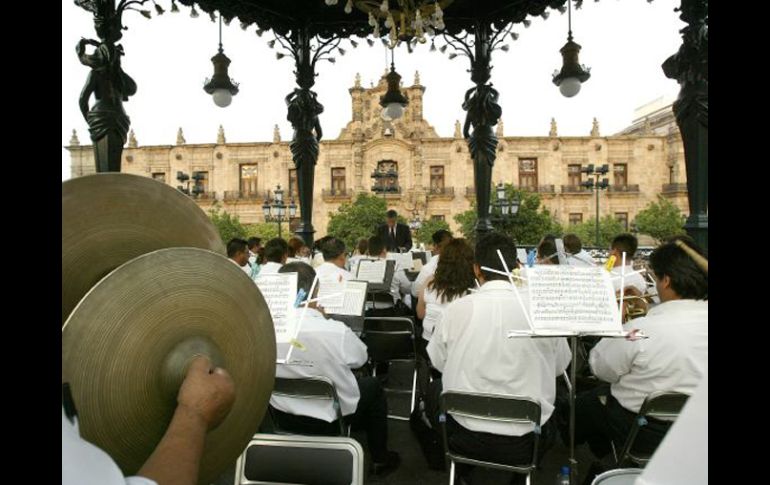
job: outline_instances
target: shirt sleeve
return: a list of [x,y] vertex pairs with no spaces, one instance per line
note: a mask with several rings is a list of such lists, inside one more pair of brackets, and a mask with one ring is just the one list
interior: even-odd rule
[[447,357],[448,331],[449,321],[451,318],[451,313],[447,311],[436,321],[433,333],[427,346],[426,351],[430,357],[431,363],[436,369],[443,373]]
[[354,334],[350,328],[346,327],[343,335],[342,344],[343,356],[347,365],[352,368],[358,368],[362,366],[367,362],[368,358],[367,348],[365,344]]
[[157,482],[144,477],[134,476],[126,478],[126,485],[158,485]]
[[624,339],[604,338],[597,344],[591,352],[589,358],[589,363],[594,375],[605,382],[614,383],[618,382],[622,376],[630,372],[636,353],[638,347],[636,342],[631,342]]

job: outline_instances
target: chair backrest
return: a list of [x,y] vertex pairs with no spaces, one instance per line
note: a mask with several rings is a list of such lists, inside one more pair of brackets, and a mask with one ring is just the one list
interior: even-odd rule
[[[446,454],[451,460],[513,471],[521,473],[527,473],[535,468],[537,462],[541,415],[541,407],[538,401],[527,397],[519,397],[455,391],[444,391],[441,396],[440,407],[443,440]],[[520,423],[532,423],[535,428],[532,459],[530,463],[520,466],[513,466],[475,460],[461,456],[449,449],[445,422],[447,413],[458,416],[499,422]]]
[[[272,394],[279,396],[301,399],[322,400],[330,401],[337,415],[337,419],[340,425],[340,436],[346,434],[342,417],[339,398],[333,382],[328,377],[318,376],[319,377],[299,378],[286,378],[276,377]],[[274,419],[276,426],[278,421]]]
[[413,319],[407,317],[365,317],[361,339],[367,346],[370,359],[374,362],[379,362],[405,360],[412,360],[416,359],[415,334]]
[[350,437],[331,437],[257,434],[252,439],[236,463],[235,485],[245,485],[286,483],[322,485],[362,485],[364,481],[364,455],[361,445]]
[[690,396],[683,393],[667,391],[658,391],[652,393],[645,399],[635,420],[630,430],[622,451],[617,463],[620,465],[629,460],[639,465],[643,465],[647,463],[651,457],[651,453],[641,453],[633,449],[636,438],[641,428],[647,424],[647,418],[650,418],[662,421],[671,422],[675,421]]

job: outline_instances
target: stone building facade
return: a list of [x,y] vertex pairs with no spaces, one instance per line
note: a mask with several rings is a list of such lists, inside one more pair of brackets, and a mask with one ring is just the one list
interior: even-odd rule
[[[454,215],[469,209],[475,197],[472,161],[457,120],[453,138],[439,137],[429,122],[423,118],[423,97],[426,90],[416,73],[414,83],[403,89],[410,101],[401,119],[382,119],[379,98],[387,90],[384,77],[372,88],[361,87],[359,76],[349,90],[352,101],[351,120],[336,139],[322,139],[315,175],[313,223],[319,237],[325,234],[330,214],[361,192],[374,192],[387,199],[387,204],[409,219],[443,218],[456,230]],[[500,140],[492,181],[510,183],[519,188],[538,192],[544,204],[565,226],[592,218],[596,211],[594,193],[579,186],[587,177],[579,170],[587,165],[609,165],[609,189],[600,192],[600,217],[610,214],[629,224],[640,210],[661,193],[672,200],[684,213],[688,213],[683,146],[669,105],[646,111],[628,128],[615,135],[601,136],[597,120],[587,137],[559,137],[556,122],[552,120],[549,134],[539,137],[504,136],[502,120],[496,129]],[[287,201],[298,190],[288,139],[283,141],[276,126],[272,141],[248,143],[227,143],[221,126],[215,144],[187,144],[180,128],[175,145],[138,146],[132,131],[123,153],[122,172],[150,177],[176,187],[178,171],[190,175],[197,171],[203,177],[196,200],[205,211],[216,201],[229,213],[237,215],[243,223],[263,222],[262,203],[281,185]],[[74,132],[69,147],[72,163],[72,178],[95,172],[92,146],[80,145]]]

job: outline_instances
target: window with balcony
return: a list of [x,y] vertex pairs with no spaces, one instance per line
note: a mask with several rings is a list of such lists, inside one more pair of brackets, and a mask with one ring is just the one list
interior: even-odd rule
[[569,225],[572,226],[580,224],[583,222],[583,214],[581,213],[570,213],[569,216]]
[[339,168],[331,168],[331,183],[332,195],[345,195],[346,189],[346,172],[345,168],[337,167]]
[[289,199],[293,199],[297,200],[299,199],[298,194],[297,169],[289,169],[289,189],[288,193]]
[[519,185],[521,189],[536,191],[538,186],[537,169],[537,158],[519,158]]
[[389,160],[378,162],[377,169],[375,175],[375,181],[374,192],[385,192],[398,193],[399,191],[398,176],[398,167],[397,162]]
[[628,213],[626,212],[615,212],[615,219],[619,222],[620,222],[623,227],[625,231],[628,231],[629,224],[628,223]]
[[624,187],[628,185],[627,168],[627,164],[619,164],[615,163],[617,164],[613,164],[614,186],[617,187]]
[[444,170],[444,166],[430,166],[430,192],[434,194],[440,194],[444,193],[445,185]]
[[568,185],[571,187],[579,187],[582,181],[581,164],[569,164],[568,167]]
[[240,187],[241,197],[247,198],[250,196],[256,196],[258,189],[258,175],[257,164],[242,164],[240,167]]
[[163,183],[167,182],[166,181],[166,176],[165,172],[156,172],[151,174],[153,179]]

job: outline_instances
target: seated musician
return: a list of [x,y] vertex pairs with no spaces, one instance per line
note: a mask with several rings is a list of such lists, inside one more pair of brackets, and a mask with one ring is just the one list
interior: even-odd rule
[[[643,332],[648,338],[631,341],[624,339],[603,338],[591,352],[589,359],[591,368],[597,377],[609,384],[578,395],[576,403],[576,444],[588,443],[594,455],[600,459],[611,452],[610,439],[619,447],[624,443],[637,413],[646,397],[656,391],[670,391],[692,394],[708,366],[708,276],[684,250],[671,243],[666,243],[657,248],[650,256],[650,265],[662,303],[650,309],[646,316],[632,320],[628,325]],[[637,437],[636,443],[642,452],[650,452],[656,447],[669,427],[668,423],[651,420]],[[690,247],[700,254],[701,250],[691,243]],[[567,430],[562,428],[562,436],[566,436]]]
[[[474,272],[481,285],[479,290],[453,301],[447,308],[442,319],[437,323],[427,349],[433,366],[443,373],[443,390],[528,397],[540,402],[542,435],[540,450],[542,454],[552,444],[556,429],[551,420],[556,394],[556,376],[561,375],[570,362],[571,353],[565,338],[508,338],[509,331],[530,329],[525,316],[507,276],[480,269],[486,267],[504,272],[504,267],[499,258],[497,251],[501,252],[509,269],[516,268],[517,250],[510,237],[497,233],[489,233],[476,244]],[[532,457],[533,425],[514,423],[498,423],[451,415],[445,421],[449,443],[466,456],[513,465],[527,463]],[[426,407],[432,416],[434,428],[439,430],[437,404],[442,387],[442,380],[434,380],[432,392],[427,395]],[[458,471],[468,482],[472,468],[458,465]],[[527,290],[520,290],[524,304],[528,305]],[[524,479],[523,475],[516,475],[514,479]]]
[[[302,348],[293,350],[290,363],[276,365],[276,376],[283,378],[300,378],[325,376],[333,382],[339,397],[343,419],[355,429],[362,429],[366,431],[369,449],[372,455],[374,474],[384,474],[396,468],[400,461],[398,454],[387,449],[388,428],[387,423],[387,401],[380,382],[376,378],[368,376],[357,379],[351,370],[363,366],[368,360],[367,347],[344,323],[326,318],[315,303],[310,303],[306,312],[300,311],[295,313],[295,318],[302,318],[296,340],[302,344]],[[317,401],[277,396],[272,396],[270,401],[281,427],[302,434],[325,434],[337,428],[336,413],[330,404]],[[310,292],[316,273],[308,264],[297,262],[284,265],[278,273],[298,273],[298,290],[306,295]]]

